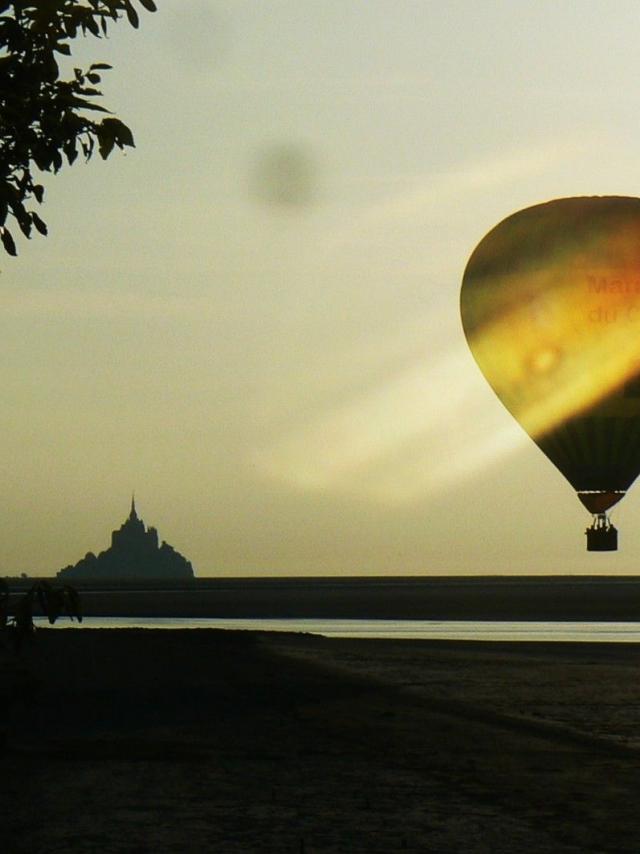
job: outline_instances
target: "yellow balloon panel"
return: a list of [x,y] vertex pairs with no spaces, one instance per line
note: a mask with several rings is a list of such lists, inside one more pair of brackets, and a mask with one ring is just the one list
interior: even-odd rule
[[640,395],[625,395],[625,388],[640,371],[640,199],[617,197],[595,197],[558,200],[526,209],[504,220],[481,241],[466,267],[461,296],[462,322],[469,346],[481,370],[506,407],[534,439],[541,439],[572,419],[582,415],[633,419],[640,415]]

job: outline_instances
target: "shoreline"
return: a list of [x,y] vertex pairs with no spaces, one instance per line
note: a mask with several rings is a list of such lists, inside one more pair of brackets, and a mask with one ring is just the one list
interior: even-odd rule
[[[86,616],[166,617],[271,618],[430,620],[640,621],[640,577],[569,576],[565,577],[452,577],[294,578],[239,578],[195,579],[190,583],[150,582],[75,582]],[[12,586],[14,597],[29,586],[29,580]]]

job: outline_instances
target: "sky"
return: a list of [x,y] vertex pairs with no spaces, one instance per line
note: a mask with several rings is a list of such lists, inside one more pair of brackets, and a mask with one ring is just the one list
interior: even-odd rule
[[19,258],[0,258],[0,380],[3,391],[0,574],[49,574],[109,545],[111,533],[127,516],[133,490],[140,516],[192,562],[198,576],[323,575],[635,574],[640,564],[640,488],[637,484],[611,515],[621,534],[618,553],[586,553],[584,530],[591,520],[564,479],[499,403],[468,351],[460,320],[459,293],[466,260],[487,231],[513,211],[557,197],[605,194],[640,195],[640,9],[635,1],[513,0],[367,0],[158,0],[158,13],[142,13],[139,31],[119,22],[108,39],[79,41],[71,65],[107,62],[102,101],[133,129],[137,148],[45,177],[48,238],[19,239]]

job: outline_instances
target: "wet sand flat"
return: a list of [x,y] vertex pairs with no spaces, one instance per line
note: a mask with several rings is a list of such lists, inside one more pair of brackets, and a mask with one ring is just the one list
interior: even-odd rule
[[81,593],[83,612],[88,616],[267,618],[448,620],[571,620],[636,621],[638,614],[637,604],[640,594],[640,578],[622,576],[614,578],[593,576],[501,577],[430,577],[288,578],[200,578],[180,584],[169,582],[114,582],[110,585],[82,582],[77,586]]
[[640,785],[640,741],[637,736],[640,650],[630,645],[480,643],[331,639],[316,636],[204,630],[91,630],[40,631],[12,674],[36,700],[11,712],[10,749],[3,759],[3,824],[10,851],[51,852],[381,852],[404,851],[463,852],[637,852],[640,821],[635,801]]

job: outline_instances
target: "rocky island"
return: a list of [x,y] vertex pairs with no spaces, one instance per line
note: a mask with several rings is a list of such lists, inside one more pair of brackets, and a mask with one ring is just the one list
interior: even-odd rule
[[64,582],[99,580],[148,580],[155,579],[178,580],[190,579],[194,577],[194,571],[191,563],[166,542],[159,544],[158,533],[154,527],[147,527],[137,513],[133,497],[130,512],[128,517],[118,530],[112,532],[111,547],[96,556],[92,551],[74,565],[69,565],[57,573],[57,577]]

